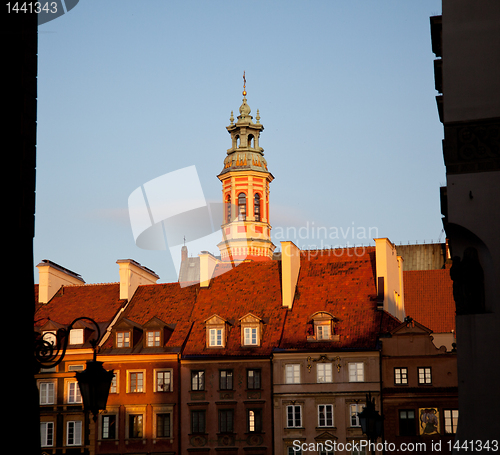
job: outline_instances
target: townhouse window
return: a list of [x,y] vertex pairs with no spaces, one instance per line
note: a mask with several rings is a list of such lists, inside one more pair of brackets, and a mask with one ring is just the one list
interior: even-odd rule
[[234,418],[234,409],[221,409],[218,414],[219,420],[219,433],[233,433],[234,425],[233,426]]
[[416,433],[416,426],[415,411],[410,409],[405,410],[399,410],[399,434],[402,436],[414,436]]
[[156,347],[160,346],[161,340],[161,334],[159,330],[154,330],[156,331],[149,331],[146,333],[147,341],[147,347]]
[[320,450],[319,453],[319,455],[334,455],[334,452],[332,451]]
[[161,438],[167,438],[171,436],[171,413],[160,413],[156,415],[156,437]]
[[321,427],[333,427],[333,405],[331,404],[320,404],[322,405],[318,405],[318,426]]
[[419,367],[418,370],[418,381],[419,385],[425,385],[432,384],[432,379],[431,368],[429,367]]
[[67,403],[72,404],[77,404],[82,403],[82,399],[80,391],[80,389],[77,382],[76,381],[72,381],[67,383],[68,388],[67,391]]
[[46,405],[55,404],[55,382],[42,382],[39,386],[39,391],[40,405]]
[[286,407],[287,417],[287,427],[290,428],[295,428],[302,427],[302,416],[301,409],[303,408],[299,405],[289,405]]
[[457,429],[459,413],[460,412],[456,409],[445,409],[444,412],[444,425],[445,433],[450,434],[455,434]]
[[129,393],[143,393],[144,391],[144,373],[142,372],[129,372]]
[[247,370],[247,389],[253,389],[253,390],[262,388],[261,387],[261,370],[259,369],[251,369]]
[[52,331],[45,331],[47,332],[43,332],[42,339],[43,337],[43,340],[53,345],[54,346],[56,345],[57,339],[56,332]]
[[394,368],[394,381],[395,385],[407,385],[408,383],[408,369],[405,367],[401,368]]
[[349,382],[363,382],[364,380],[364,364],[361,362],[354,362],[348,364]]
[[172,392],[172,370],[155,370],[155,392]]
[[350,442],[352,442],[352,448],[351,455],[366,455],[366,450],[365,448],[360,446],[360,440],[355,440]]
[[364,403],[354,403],[349,405],[350,419],[350,426],[353,427],[360,427],[360,423],[358,413],[362,412],[365,405]]
[[205,433],[206,413],[204,410],[195,410],[191,411],[191,433]]
[[260,409],[252,409],[247,411],[248,432],[259,433],[263,432],[262,431],[262,410]]
[[257,327],[245,327],[244,330],[244,345],[248,346],[257,345],[258,345],[258,331]]
[[118,393],[118,372],[115,372],[110,387],[110,392],[108,393]]
[[296,383],[300,383],[300,364],[287,364],[285,367],[285,382],[288,384]]
[[201,391],[205,390],[205,380],[204,371],[202,370],[191,371],[191,390],[194,391]]
[[40,427],[41,443],[41,447],[52,447],[54,443],[54,422],[41,422]]
[[107,415],[102,415],[102,422],[101,435],[102,439],[116,439],[116,415],[112,414]]
[[84,330],[82,329],[73,329],[70,331],[69,344],[72,345],[83,344],[84,342]]
[[260,195],[257,193],[255,193],[254,198],[254,213],[255,221],[259,222],[261,219],[260,213],[261,211],[261,202]]
[[124,331],[126,332],[121,331],[116,333],[116,347],[119,348],[125,348],[130,347],[130,332],[128,331]]
[[232,390],[233,388],[233,371],[231,370],[220,370],[219,373],[219,384],[220,390]]
[[128,419],[129,417],[129,432],[128,437],[131,439],[138,439],[143,438],[143,414],[129,414]]
[[332,382],[333,378],[332,373],[332,364],[330,363],[318,363],[316,367],[317,373],[317,382],[320,383],[327,383]]
[[288,446],[287,449],[287,455],[302,455],[302,450],[300,447],[292,446]]
[[242,221],[246,220],[246,197],[245,193],[240,193],[238,196],[238,221]]
[[66,446],[81,446],[82,426],[82,421],[68,421],[67,423]]

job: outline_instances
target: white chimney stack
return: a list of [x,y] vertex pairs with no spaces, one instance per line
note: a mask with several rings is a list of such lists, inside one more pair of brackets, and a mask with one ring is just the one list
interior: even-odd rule
[[50,300],[58,291],[63,285],[80,285],[85,284],[85,282],[80,275],[69,270],[49,260],[44,260],[36,266],[39,272],[39,303],[47,304]]
[[156,284],[156,281],[160,278],[153,271],[130,259],[118,260],[120,279],[120,299],[126,300],[130,300],[134,294],[138,286],[149,284]]

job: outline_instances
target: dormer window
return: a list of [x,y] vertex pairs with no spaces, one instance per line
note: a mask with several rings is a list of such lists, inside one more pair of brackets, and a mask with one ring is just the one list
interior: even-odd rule
[[313,314],[310,319],[312,324],[312,329],[309,336],[307,337],[308,341],[338,341],[339,338],[338,335],[334,335],[334,330],[336,319],[331,313],[324,311],[320,311]]
[[49,343],[54,346],[58,343],[57,342],[56,332],[52,331],[48,331],[43,333],[43,340]]
[[256,347],[261,345],[262,320],[256,316],[250,313],[247,314],[247,315],[240,319],[241,329],[241,340],[242,346]]
[[116,333],[116,346],[117,348],[121,348],[130,347],[130,332],[126,331],[126,332],[121,331]]
[[210,329],[209,332],[209,346],[223,347],[223,331],[222,327],[217,329]]
[[147,344],[148,347],[156,347],[160,346],[160,342],[161,338],[159,330],[156,330],[152,331],[148,331],[146,332]]
[[84,329],[72,329],[70,332],[69,344],[72,345],[84,344]]
[[217,315],[214,315],[205,321],[206,329],[207,347],[220,348],[226,347],[225,346],[227,335],[227,328],[228,324],[226,320]]

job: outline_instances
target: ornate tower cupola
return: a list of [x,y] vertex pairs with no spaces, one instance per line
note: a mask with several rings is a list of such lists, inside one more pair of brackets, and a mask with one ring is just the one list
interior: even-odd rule
[[263,149],[259,144],[260,134],[264,128],[260,121],[259,111],[257,110],[256,123],[250,114],[251,110],[247,102],[246,81],[244,73],[243,102],[239,109],[240,114],[235,122],[231,111],[230,124],[227,129],[231,136],[232,146],[227,151],[223,169],[218,176],[222,183],[222,189],[224,208],[224,218],[222,226],[223,238],[222,242],[218,245],[221,252],[221,259],[225,261],[240,262],[244,260],[271,260],[275,247],[271,241],[269,218],[269,184],[275,177],[268,171]]

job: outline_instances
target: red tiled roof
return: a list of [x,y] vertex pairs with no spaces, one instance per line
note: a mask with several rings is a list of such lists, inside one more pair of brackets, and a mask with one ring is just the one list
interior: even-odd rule
[[[214,272],[215,278],[211,279],[210,288],[200,288],[195,306],[192,315],[193,327],[184,350],[186,356],[236,355],[254,356],[269,355],[274,347],[278,346],[286,310],[281,306],[281,291],[280,262],[276,261],[243,263],[231,270],[227,264],[219,264]],[[241,335],[239,319],[250,313],[264,320],[261,346],[250,348],[241,346]],[[206,326],[204,322],[214,314],[218,315],[230,323],[226,344],[225,348],[212,348],[206,347]]]
[[450,277],[449,269],[440,269],[436,270],[430,270],[408,271],[403,272],[405,313],[424,326],[437,333],[441,333],[450,332],[456,329],[455,322],[455,306],[453,296],[453,283]]
[[119,283],[112,283],[110,284],[86,285],[73,285],[63,286],[48,303],[43,305],[37,304],[37,309],[35,315],[36,326],[41,326],[49,319],[60,324],[68,325],[76,318],[85,316],[93,319],[98,323],[107,323],[111,321],[125,302],[119,298]]
[[[366,247],[362,249],[326,250],[314,252],[308,251],[301,253],[301,266],[293,309],[287,316],[280,348],[287,349],[317,350],[356,349],[375,349],[378,334],[392,329],[402,322],[377,308],[376,298],[377,294],[375,274],[375,247]],[[309,320],[310,316],[317,311],[325,311],[331,313],[336,319],[335,335],[339,336],[338,341],[307,342],[308,331],[312,335],[312,325]]]

